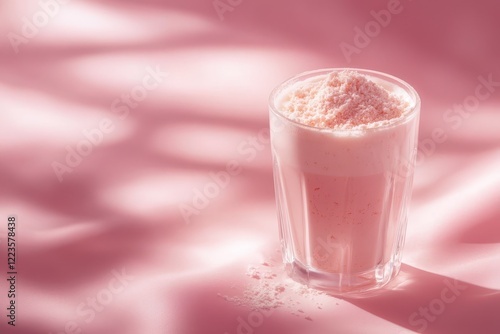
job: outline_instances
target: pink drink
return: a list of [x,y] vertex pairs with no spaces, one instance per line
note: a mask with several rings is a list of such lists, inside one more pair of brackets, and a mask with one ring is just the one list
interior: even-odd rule
[[418,95],[409,85],[394,77],[373,71],[361,70],[346,72],[339,69],[328,69],[304,73],[285,82],[272,92],[270,102],[270,117],[275,183],[283,257],[290,276],[311,286],[340,294],[366,291],[383,286],[398,273],[401,263],[401,251],[403,246],[416,152],[420,103]]

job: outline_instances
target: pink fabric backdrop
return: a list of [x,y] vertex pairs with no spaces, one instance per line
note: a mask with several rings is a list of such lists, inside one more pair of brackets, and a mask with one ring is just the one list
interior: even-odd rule
[[[247,319],[252,310],[223,300],[217,294],[239,296],[252,281],[245,274],[247,267],[276,255],[278,236],[269,145],[264,138],[268,123],[267,98],[272,88],[288,77],[302,71],[327,67],[358,67],[388,72],[412,84],[422,97],[419,157],[402,270],[400,278],[379,296],[365,299],[340,299],[324,296],[322,309],[302,305],[312,322],[280,308],[249,332],[257,334],[366,333],[500,333],[500,20],[499,1],[305,1],[222,0],[158,1],[82,1],[1,1],[0,6],[0,237],[0,327],[2,333],[54,333],[237,334],[240,318]],[[17,215],[17,327],[7,326],[7,216]],[[209,190],[213,173],[219,173],[235,162],[240,166],[228,183]],[[205,190],[212,192],[184,217],[181,213]],[[90,307],[94,297],[106,302]],[[430,308],[431,315],[418,315]]]

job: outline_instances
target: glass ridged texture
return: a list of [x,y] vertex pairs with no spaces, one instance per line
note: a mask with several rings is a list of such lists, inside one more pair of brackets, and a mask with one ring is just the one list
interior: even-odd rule
[[386,89],[406,96],[410,104],[410,111],[393,123],[359,130],[341,130],[317,128],[297,123],[283,116],[280,110],[280,98],[297,82],[323,77],[333,71],[339,71],[344,69],[324,69],[300,74],[277,87],[270,95],[270,121],[274,176],[281,246],[288,274],[293,278],[312,287],[338,294],[354,294],[376,289],[384,285],[398,274],[401,264],[401,254],[404,242],[416,154],[420,104],[420,100],[414,89],[404,82],[392,76],[374,71],[354,69]]

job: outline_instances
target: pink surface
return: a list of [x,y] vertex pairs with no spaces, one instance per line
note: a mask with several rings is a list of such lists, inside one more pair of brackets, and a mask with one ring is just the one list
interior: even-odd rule
[[[500,45],[498,41],[500,4],[496,1],[346,1],[223,1],[187,1],[71,1],[41,6],[37,1],[5,1],[0,4],[0,123],[0,198],[0,290],[0,332],[29,334],[65,332],[103,333],[237,333],[241,320],[248,321],[253,311],[247,307],[237,307],[216,294],[237,296],[255,281],[246,275],[247,268],[277,255],[278,236],[269,144],[267,99],[271,89],[286,78],[306,70],[329,67],[367,68],[392,74],[412,84],[422,97],[419,153],[402,272],[392,289],[372,298],[351,300],[322,297],[322,309],[300,300],[311,321],[280,308],[256,322],[247,332],[258,333],[500,333],[500,190],[500,112]],[[6,236],[8,215],[17,215],[18,278],[16,327],[7,326]]]

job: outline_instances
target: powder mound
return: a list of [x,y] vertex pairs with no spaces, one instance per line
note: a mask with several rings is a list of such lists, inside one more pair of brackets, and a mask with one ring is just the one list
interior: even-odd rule
[[381,124],[400,118],[409,108],[409,103],[401,96],[388,91],[378,84],[373,82],[366,76],[352,70],[337,71],[323,77],[303,81],[295,84],[284,98],[281,109],[284,115],[289,118],[303,124],[320,128],[345,129],[351,129],[362,126]]

